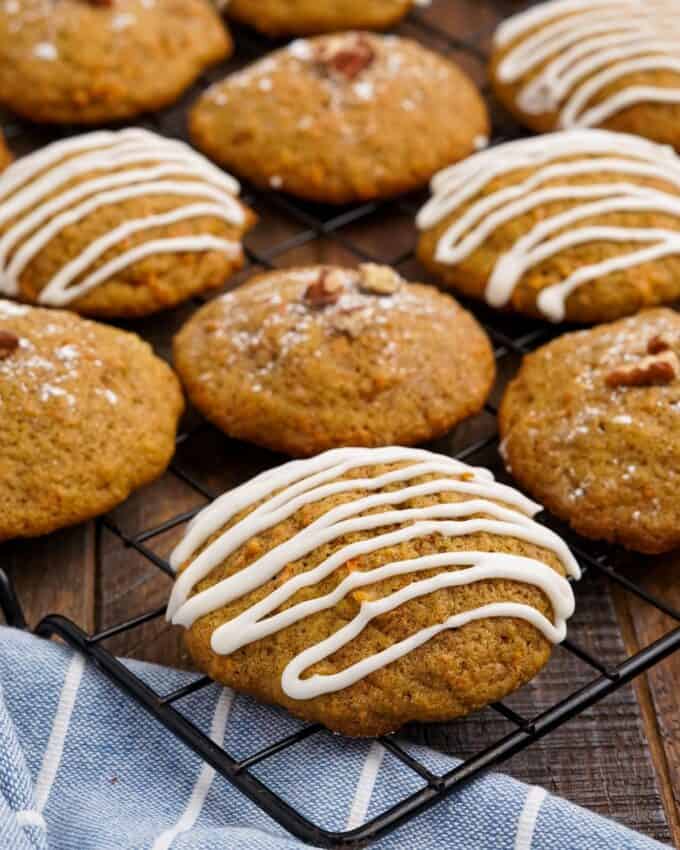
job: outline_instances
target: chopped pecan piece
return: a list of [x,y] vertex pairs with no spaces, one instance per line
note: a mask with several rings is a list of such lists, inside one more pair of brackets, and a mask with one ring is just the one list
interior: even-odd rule
[[662,334],[658,334],[650,339],[647,346],[647,352],[650,354],[657,354],[661,352],[670,350],[672,348],[671,343],[668,337]]
[[358,338],[368,324],[366,316],[361,313],[362,312],[341,312],[333,316],[332,327],[339,332],[345,334],[353,339]]
[[343,77],[349,81],[353,80],[363,71],[372,64],[375,58],[375,52],[365,35],[356,35],[334,40],[321,46],[317,51],[316,58],[317,63],[325,70]]
[[0,359],[4,359],[11,355],[19,346],[19,338],[14,334],[8,331],[0,330]]
[[388,267],[375,264],[364,264],[360,266],[360,278],[359,285],[361,290],[369,293],[381,295],[390,295],[397,291],[403,283],[403,279],[394,271]]
[[680,374],[680,363],[675,353],[669,350],[648,356],[635,363],[623,365],[611,371],[606,377],[606,384],[611,387],[625,387],[667,385],[677,379]]
[[309,284],[304,294],[304,299],[307,304],[314,308],[321,308],[336,303],[345,290],[345,283],[342,275],[336,271],[331,269],[323,269],[316,280]]

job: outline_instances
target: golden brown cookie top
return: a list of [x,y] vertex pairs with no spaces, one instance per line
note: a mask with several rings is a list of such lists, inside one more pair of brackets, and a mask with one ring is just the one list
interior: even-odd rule
[[449,430],[457,421],[481,409],[494,379],[492,350],[482,328],[454,300],[431,287],[408,283],[388,267],[366,264],[355,270],[326,266],[269,272],[200,309],[175,338],[175,363],[193,401],[214,422],[231,434],[295,454],[310,454],[337,444],[379,445],[394,442],[417,442]]
[[489,133],[486,108],[474,85],[454,63],[412,41],[396,37],[354,32],[298,40],[212,86],[200,99],[191,116],[192,137],[207,154],[260,185],[280,189],[312,199],[338,203],[377,196],[392,195],[421,185],[438,169],[471,153]]
[[[513,617],[529,622],[548,643],[563,640],[574,597],[565,576],[579,577],[579,567],[562,539],[530,518],[541,508],[513,489],[495,482],[491,473],[424,450],[391,447],[380,449],[343,448],[273,469],[221,497],[195,518],[171,559],[179,573],[167,611],[173,622],[190,628],[202,622],[209,629],[211,651],[217,655],[236,655],[243,668],[253,661],[247,650],[256,642],[267,640],[284,696],[293,701],[311,700],[349,688],[405,658],[439,634],[477,622]],[[536,588],[546,596],[531,597]]]
[[680,40],[675,19],[677,8],[673,2],[640,3],[635,0],[616,0],[607,4],[552,0],[511,17],[502,23],[495,35],[495,50],[492,60],[492,77],[499,96],[531,126],[540,129],[552,128],[600,127],[636,133],[677,144],[680,138],[672,126],[680,96]]
[[226,6],[228,16],[256,28],[270,36],[303,35],[352,29],[384,29],[397,22],[412,6],[413,0],[324,0],[323,4],[315,0],[266,0],[228,0]]
[[38,0],[9,0],[0,6],[0,103],[32,120],[56,122],[94,123],[130,117],[147,110],[160,108],[174,101],[205,67],[231,53],[231,41],[217,13],[206,0],[57,0],[53,2]]
[[676,270],[680,260],[680,160],[671,149],[634,136],[587,129],[570,131],[503,144],[482,152],[438,174],[432,182],[432,197],[416,219],[423,233],[419,249],[421,258],[462,290],[483,297],[494,307],[511,307],[555,321],[569,320],[596,322],[631,313],[642,307],[675,300],[680,294]]
[[125,498],[131,490],[160,474],[173,453],[176,423],[183,406],[179,384],[166,363],[155,357],[149,345],[133,334],[85,320],[69,312],[39,309],[0,300],[0,407],[3,425],[0,430],[1,504],[0,538],[37,535],[98,514]]
[[56,142],[18,161],[0,175],[0,293],[49,306],[69,306],[77,310],[114,316],[144,314],[187,298],[194,291],[223,283],[229,270],[242,264],[241,235],[252,223],[253,215],[237,201],[238,183],[185,144],[136,128],[114,132],[100,131]]
[[503,401],[500,418],[504,452],[509,467],[522,485],[582,533],[616,542],[643,552],[667,551],[680,545],[680,510],[677,496],[680,478],[680,314],[668,309],[657,309],[596,329],[565,335],[528,356]]
[[[115,409],[121,401],[119,393],[129,394],[133,387],[114,386],[109,379],[115,376],[115,368],[134,361],[134,353],[149,359],[150,347],[131,334],[82,320],[68,312],[41,310],[2,300],[0,306],[0,393],[3,405],[3,415],[10,419],[22,409],[42,410],[41,405],[51,405],[62,414],[79,420],[88,415],[88,407],[95,401],[104,410]],[[102,360],[102,344],[109,344],[109,358]],[[131,349],[129,355],[121,356],[127,346]]]

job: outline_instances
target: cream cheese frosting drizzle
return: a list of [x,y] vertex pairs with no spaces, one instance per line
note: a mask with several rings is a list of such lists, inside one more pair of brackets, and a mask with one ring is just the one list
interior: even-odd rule
[[[214,630],[210,641],[214,653],[225,655],[335,605],[355,589],[397,576],[453,566],[464,568],[416,581],[380,599],[362,602],[358,615],[340,630],[297,655],[285,668],[282,678],[283,691],[293,699],[308,699],[345,688],[412,651],[446,629],[458,628],[476,620],[493,617],[521,618],[534,625],[551,643],[563,640],[574,603],[570,582],[547,564],[533,558],[491,551],[443,552],[387,563],[372,570],[352,572],[330,593],[278,610],[301,589],[314,586],[352,559],[407,541],[435,535],[458,538],[481,533],[524,541],[548,550],[560,560],[567,575],[577,579],[581,572],[569,549],[557,535],[531,518],[542,508],[512,488],[496,482],[490,472],[424,450],[392,447],[380,449],[335,449],[308,460],[296,461],[266,472],[219,498],[195,517],[170,560],[176,569],[189,562],[177,578],[168,607],[168,619],[188,628],[200,618],[265,585],[290,563],[348,534],[376,531],[375,535],[344,545],[316,566],[283,582],[239,615]],[[506,579],[530,584],[543,590],[553,607],[554,623],[532,606],[510,602],[487,604],[451,617],[335,674],[302,678],[307,669],[353,640],[377,616],[442,588],[461,586],[491,579]],[[197,593],[196,585],[248,540],[284,521],[303,507],[334,495],[358,491],[369,492],[328,510],[315,521],[238,572]],[[400,507],[416,497],[456,493],[463,499],[419,508]],[[404,464],[380,475],[357,478],[344,477],[353,470],[393,464]],[[214,537],[231,519],[254,505],[258,506],[222,533]]]
[[162,195],[174,198],[178,206],[170,211],[125,222],[92,242],[77,256],[58,269],[38,294],[38,303],[55,306],[64,305],[85,294],[117,273],[148,256],[166,253],[215,251],[236,257],[241,250],[235,241],[219,238],[209,233],[190,236],[149,239],[93,268],[106,253],[123,244],[131,236],[184,221],[203,217],[217,219],[237,227],[245,223],[245,211],[235,198],[239,191],[238,183],[184,143],[159,136],[138,127],[115,132],[94,132],[56,143],[15,163],[0,175],[0,228],[5,229],[0,238],[0,294],[18,296],[21,274],[46,245],[66,228],[77,224],[96,211],[131,199]]
[[[540,311],[553,322],[565,319],[567,297],[580,286],[603,276],[680,253],[680,229],[606,225],[606,215],[630,212],[661,213],[680,218],[680,158],[671,149],[635,136],[588,129],[567,131],[505,144],[483,151],[439,173],[432,180],[432,197],[417,216],[418,227],[425,230],[437,225],[452,213],[462,211],[438,240],[434,260],[447,265],[460,264],[492,237],[494,233],[517,217],[555,201],[570,205],[566,211],[546,216],[497,259],[488,280],[485,296],[488,303],[498,307],[506,305],[526,272],[573,246],[597,242],[630,243],[641,246],[602,262],[585,265],[540,292],[536,301]],[[494,179],[528,167],[533,173],[515,184],[475,199]],[[667,189],[634,182],[635,178],[659,180],[669,185]],[[569,183],[569,178],[581,178],[593,175],[593,183]],[[604,175],[612,182],[596,182]]]
[[497,67],[497,77],[504,84],[516,84],[529,74],[532,78],[521,86],[517,96],[517,105],[528,114],[558,113],[560,128],[597,126],[628,107],[645,102],[680,104],[680,87],[631,83],[596,102],[607,87],[628,76],[647,72],[668,71],[680,74],[680,24],[677,18],[677,4],[670,0],[555,0],[509,18],[497,31],[494,44],[500,49],[510,48]]

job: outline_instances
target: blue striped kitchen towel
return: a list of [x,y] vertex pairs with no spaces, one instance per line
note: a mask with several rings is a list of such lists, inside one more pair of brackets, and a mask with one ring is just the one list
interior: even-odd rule
[[[64,646],[0,626],[0,849],[7,850],[289,850],[303,847],[231,785],[217,775],[138,706],[118,692],[102,674]],[[492,773],[465,786],[448,799],[373,845],[381,850],[654,850],[663,845],[531,786]],[[338,831],[361,825],[416,788],[421,781],[376,743],[323,734],[311,737],[255,767],[252,771],[316,822]],[[239,759],[297,727],[297,720],[213,684],[182,701],[182,711]],[[191,674],[134,662],[130,666],[157,691],[168,692],[192,680]],[[457,763],[449,757],[418,747],[417,755],[433,772],[444,773]]]

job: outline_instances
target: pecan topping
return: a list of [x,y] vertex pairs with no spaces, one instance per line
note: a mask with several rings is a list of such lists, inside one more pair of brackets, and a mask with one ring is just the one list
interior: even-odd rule
[[380,295],[390,295],[397,291],[403,282],[402,278],[398,274],[388,267],[375,264],[364,264],[360,266],[360,278],[359,285],[361,290],[370,293]]
[[348,336],[352,339],[359,337],[368,324],[366,317],[360,312],[355,311],[351,312],[343,312],[339,313],[333,317],[332,324],[333,329]]
[[336,303],[345,290],[345,286],[343,276],[336,271],[331,269],[323,269],[316,280],[308,285],[303,297],[307,304],[314,308],[321,308]]
[[661,352],[670,350],[672,348],[671,343],[667,336],[660,334],[650,338],[647,347],[647,352],[650,354],[657,354]]
[[675,353],[668,349],[659,353],[645,357],[636,363],[623,365],[615,369],[606,376],[606,384],[611,387],[624,387],[666,385],[672,383],[680,374],[680,362]]
[[19,338],[14,334],[8,331],[0,330],[0,359],[4,359],[10,356],[19,346]]
[[323,69],[341,76],[349,81],[353,80],[363,71],[372,64],[375,58],[375,51],[365,36],[357,35],[335,40],[323,44],[317,49],[316,60]]

